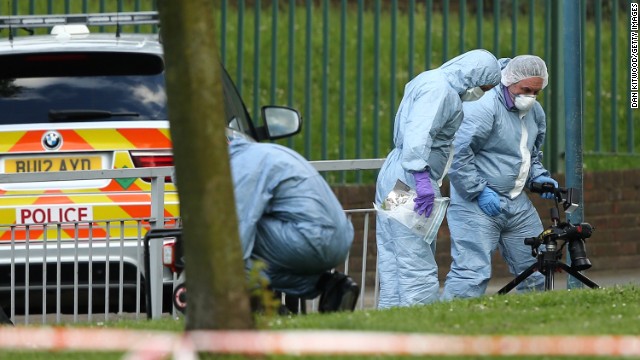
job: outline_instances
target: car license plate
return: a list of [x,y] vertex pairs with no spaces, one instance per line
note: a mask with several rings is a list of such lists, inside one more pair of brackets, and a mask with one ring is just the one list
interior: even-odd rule
[[31,158],[15,158],[5,159],[5,173],[49,172],[85,170],[97,170],[102,168],[102,161],[100,156],[85,156],[81,157],[53,157]]

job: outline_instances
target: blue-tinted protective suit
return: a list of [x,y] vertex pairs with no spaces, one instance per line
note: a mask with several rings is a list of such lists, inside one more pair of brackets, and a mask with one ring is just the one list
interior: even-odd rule
[[[451,236],[451,254],[453,259],[451,269],[446,278],[442,299],[476,297],[484,294],[491,276],[491,256],[497,247],[506,261],[511,274],[518,275],[536,261],[531,252],[531,248],[523,243],[525,238],[537,236],[544,230],[539,215],[522,188],[539,175],[550,176],[541,163],[542,153],[540,149],[543,144],[546,130],[545,115],[538,102],[523,116],[517,109],[507,109],[504,85],[500,85],[486,93],[480,100],[463,104],[464,119],[456,135],[453,161],[449,174],[451,189],[451,202],[447,212],[447,220]],[[478,197],[487,185],[500,196],[500,214],[494,217],[486,215],[478,206]],[[536,271],[517,287],[518,291],[541,290],[544,286],[544,277]]]
[[[405,86],[405,92],[395,118],[394,129],[394,148],[388,155],[378,175],[375,202],[380,205],[395,185],[398,178],[415,190],[414,172],[429,171],[435,194],[440,196],[438,183],[445,174],[453,137],[462,120],[462,103],[460,97],[468,89],[485,85],[497,85],[500,80],[500,69],[496,58],[486,50],[473,50],[454,58],[436,69],[421,73]],[[424,239],[394,220],[377,215],[376,228],[380,287],[379,308],[430,303],[438,299],[439,284],[437,274],[437,266],[434,256],[436,244],[434,239]]]
[[324,179],[302,156],[287,148],[276,144],[251,142],[241,138],[232,138],[229,147],[240,235],[246,270],[253,266],[253,260],[260,259],[269,265],[265,273],[273,289],[296,297],[313,298],[319,294],[316,284],[322,274],[345,261],[353,240],[353,228],[335,195]]

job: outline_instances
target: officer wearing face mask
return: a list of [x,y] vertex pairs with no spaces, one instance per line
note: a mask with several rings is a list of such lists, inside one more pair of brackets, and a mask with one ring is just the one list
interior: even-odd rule
[[[523,55],[510,59],[501,59],[502,75],[501,84],[486,94],[478,101],[464,104],[464,119],[456,135],[453,161],[449,174],[451,189],[451,202],[446,215],[451,236],[451,253],[453,261],[444,286],[443,299],[476,297],[484,294],[491,275],[491,260],[493,251],[499,249],[513,275],[517,276],[537,260],[531,256],[531,249],[523,243],[525,238],[537,236],[544,230],[539,216],[523,189],[533,183],[551,183],[557,188],[557,183],[542,165],[542,150],[546,130],[545,113],[535,97],[548,85],[548,75],[545,63],[541,58],[531,55]],[[518,291],[542,290],[544,286],[544,277],[537,272],[518,285]],[[540,194],[544,198],[553,200],[553,193]]]
[[[435,198],[440,196],[439,187],[448,167],[454,135],[462,120],[462,102],[478,100],[486,92],[500,82],[500,68],[497,59],[486,50],[472,50],[449,61],[438,68],[420,73],[405,86],[405,92],[395,118],[394,129],[394,148],[388,155],[378,175],[375,202],[380,205],[399,180],[416,190],[415,213],[429,218],[433,209]],[[380,285],[379,308],[424,304],[438,300],[439,285],[434,255],[436,246],[435,238],[424,238],[415,234],[411,230],[395,220],[378,214],[376,220],[376,228]]]

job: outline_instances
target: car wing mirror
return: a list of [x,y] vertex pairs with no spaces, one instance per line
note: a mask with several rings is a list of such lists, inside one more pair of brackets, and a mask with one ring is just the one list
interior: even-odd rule
[[264,128],[268,139],[273,140],[292,136],[300,132],[301,130],[302,119],[298,111],[292,108],[281,106],[264,106],[262,109],[262,117],[265,125]]

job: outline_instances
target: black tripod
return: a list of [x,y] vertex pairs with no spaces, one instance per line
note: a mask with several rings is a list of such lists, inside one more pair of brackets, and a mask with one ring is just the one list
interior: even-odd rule
[[[550,209],[552,222],[551,226],[537,237],[524,239],[524,243],[532,247],[532,255],[538,260],[514,279],[498,291],[498,294],[506,294],[536,271],[542,273],[545,277],[545,290],[554,290],[554,274],[563,270],[590,288],[600,288],[597,284],[580,272],[591,267],[591,263],[586,256],[585,239],[590,237],[594,228],[588,223],[572,224],[559,221],[559,214],[558,203],[563,200],[565,211],[571,206],[561,196],[568,192],[571,199],[572,189],[553,188],[551,183],[551,188],[555,195],[556,206]],[[568,242],[568,253],[573,262],[571,266],[560,261],[563,248]],[[535,192],[547,192],[550,188],[543,187],[531,189]],[[539,251],[541,244],[545,244],[545,250]],[[565,242],[558,248],[558,240]]]

